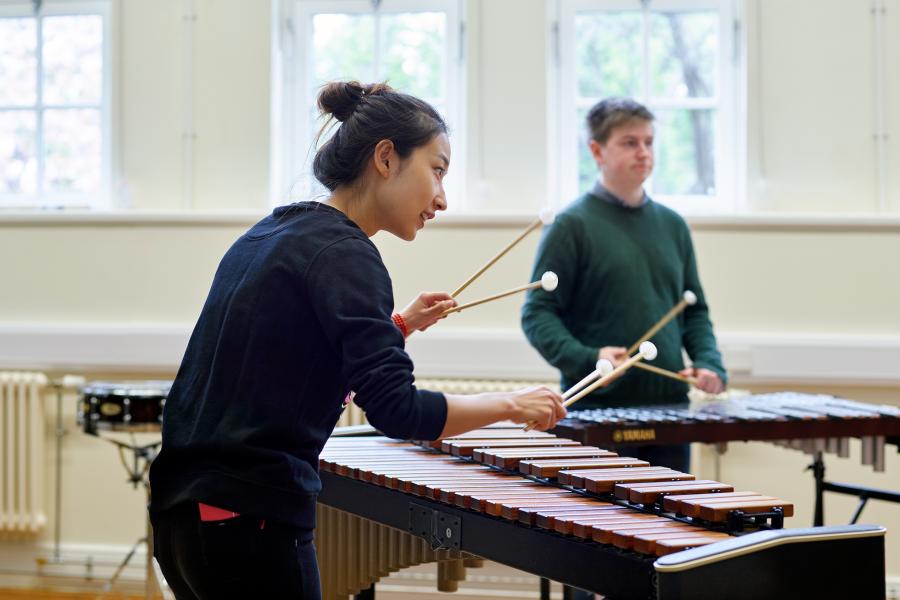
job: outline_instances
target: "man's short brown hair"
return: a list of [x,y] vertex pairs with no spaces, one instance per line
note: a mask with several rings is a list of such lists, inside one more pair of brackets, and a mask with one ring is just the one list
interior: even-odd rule
[[605,144],[614,129],[620,126],[633,121],[646,121],[652,122],[655,116],[643,105],[630,98],[613,97],[602,100],[593,106],[587,114],[586,122],[590,138],[601,144]]

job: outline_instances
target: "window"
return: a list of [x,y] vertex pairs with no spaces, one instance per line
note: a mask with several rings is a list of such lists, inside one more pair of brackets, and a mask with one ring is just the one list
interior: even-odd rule
[[366,83],[385,80],[396,89],[430,102],[447,119],[453,141],[453,163],[445,183],[448,196],[459,197],[462,179],[463,127],[461,112],[462,87],[460,39],[461,20],[458,0],[336,0],[326,1],[286,0],[284,23],[285,35],[281,68],[283,109],[274,111],[281,114],[282,123],[274,127],[275,148],[273,165],[281,172],[273,173],[273,203],[283,203],[287,191],[292,199],[308,198],[324,191],[311,175],[315,139],[322,125],[314,100],[321,86],[331,80],[356,80]]
[[630,96],[645,104],[655,114],[655,169],[645,188],[656,199],[686,212],[728,212],[736,208],[736,167],[742,157],[736,137],[734,18],[730,0],[561,0],[559,20],[559,81],[560,187],[563,198],[570,199],[592,187],[598,171],[587,147],[588,135],[584,123],[588,111],[597,101],[610,96]]
[[109,143],[108,8],[105,2],[52,2],[44,1],[36,15],[31,2],[0,5],[0,206],[25,208],[66,206],[95,207],[106,202],[109,183]]

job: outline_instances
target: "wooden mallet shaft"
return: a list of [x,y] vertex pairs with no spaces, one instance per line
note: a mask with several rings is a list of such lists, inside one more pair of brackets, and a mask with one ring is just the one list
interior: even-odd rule
[[568,399],[563,404],[564,407],[568,407],[589,394],[598,388],[604,385],[615,378],[620,374],[627,370],[644,358],[643,353],[637,353],[615,368],[608,374],[599,378],[587,387]]
[[600,361],[598,361],[598,367],[593,370],[593,371],[567,390],[562,395],[562,399],[565,400],[596,379],[597,377],[602,376],[607,372],[611,372],[613,367],[609,362],[604,360],[608,366],[608,370],[605,371],[600,369]]
[[460,305],[447,310],[442,313],[442,316],[446,316],[452,313],[461,311],[468,308],[499,299],[518,293],[540,287],[546,291],[551,292],[555,290],[558,284],[558,278],[555,273],[548,271],[542,275],[540,280],[487,297]]
[[[568,399],[563,404],[564,407],[568,407],[618,376],[642,360],[645,356],[644,352],[639,352],[625,361],[606,375],[599,378],[587,387]],[[533,429],[539,424],[533,421],[529,421],[524,428],[527,432]],[[651,359],[655,357],[656,348],[652,346],[652,352]]]
[[450,295],[454,298],[464,290],[494,264],[533,231],[552,220],[552,213],[543,214],[533,222],[514,239],[502,249],[479,269],[454,291]]
[[482,304],[509,296],[518,293],[541,287],[541,281],[536,281],[507,291],[473,301],[448,309],[441,314],[443,316]]
[[687,376],[643,362],[638,362],[634,366],[655,374],[673,379],[696,387],[698,381],[696,377]]
[[627,349],[627,354],[631,354],[636,351],[642,342],[650,340],[654,335],[680,313],[689,305],[696,303],[697,298],[692,292],[686,291],[682,299],[673,307],[654,325]]

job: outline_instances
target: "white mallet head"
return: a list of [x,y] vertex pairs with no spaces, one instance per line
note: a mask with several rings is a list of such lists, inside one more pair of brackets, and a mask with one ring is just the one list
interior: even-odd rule
[[553,271],[548,271],[544,272],[541,278],[541,286],[543,290],[550,292],[554,291],[558,285],[558,277]]
[[689,290],[686,290],[683,294],[683,298],[685,302],[689,305],[693,305],[697,303],[697,298],[696,294]]
[[539,218],[544,226],[552,224],[555,219],[555,213],[553,209],[549,208],[546,208],[541,210],[539,214]]
[[646,341],[640,344],[639,348],[639,352],[644,360],[653,360],[657,357],[658,351],[655,345],[652,342]]
[[601,376],[605,376],[611,373],[614,369],[612,363],[607,359],[603,358],[598,360],[596,364],[596,369],[600,374]]

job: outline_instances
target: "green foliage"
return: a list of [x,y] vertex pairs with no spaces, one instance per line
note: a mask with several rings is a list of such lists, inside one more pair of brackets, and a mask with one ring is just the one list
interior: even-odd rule
[[313,19],[313,53],[312,62],[314,66],[313,89],[308,91],[313,98],[321,84],[335,80],[357,80],[365,83],[386,80],[396,89],[427,99],[440,100],[445,96],[443,59],[446,40],[446,17],[445,13],[423,12],[419,13],[374,14],[316,14]]

